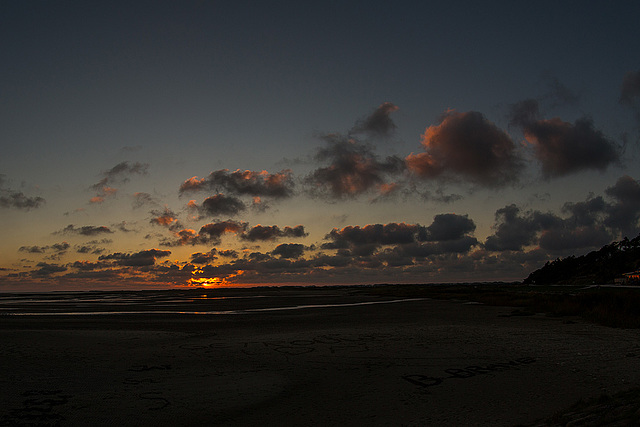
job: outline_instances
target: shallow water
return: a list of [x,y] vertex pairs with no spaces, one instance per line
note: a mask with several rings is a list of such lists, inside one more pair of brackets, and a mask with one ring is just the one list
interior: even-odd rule
[[419,300],[415,298],[395,299],[387,299],[375,297],[365,294],[339,292],[329,289],[322,290],[310,289],[265,290],[226,289],[220,291],[184,290],[149,291],[59,292],[44,293],[0,294],[0,315],[22,316],[45,315],[97,315],[132,314],[189,314],[232,315],[271,311],[293,310],[395,303]]

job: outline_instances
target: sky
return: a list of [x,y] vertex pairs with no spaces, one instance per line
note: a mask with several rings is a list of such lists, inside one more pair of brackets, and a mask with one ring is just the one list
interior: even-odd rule
[[144,289],[210,286],[481,282],[521,280],[551,259],[587,253],[613,241],[636,237],[640,232],[640,38],[638,2],[512,1],[389,2],[385,1],[261,2],[239,1],[38,1],[0,2],[0,233],[0,292],[111,289]]

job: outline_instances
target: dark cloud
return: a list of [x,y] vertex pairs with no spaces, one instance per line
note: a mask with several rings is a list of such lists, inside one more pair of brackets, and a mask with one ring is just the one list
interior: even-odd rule
[[552,214],[544,214],[537,211],[523,215],[521,215],[521,210],[514,203],[497,210],[495,214],[496,220],[495,232],[487,238],[484,245],[486,249],[493,251],[521,251],[526,246],[537,244],[537,234],[544,228],[549,228],[555,225],[561,224],[562,220]]
[[111,168],[103,173],[104,178],[98,183],[93,185],[92,188],[98,190],[105,185],[112,182],[127,182],[130,178],[131,175],[144,175],[148,173],[149,164],[137,162],[131,163],[124,161]]
[[473,220],[466,215],[459,215],[450,213],[448,214],[440,214],[435,216],[432,224],[426,228],[426,237],[422,240],[437,241],[447,241],[460,239],[464,236],[475,231],[476,226]]
[[67,264],[67,266],[81,271],[91,271],[100,270],[108,267],[112,265],[111,263],[100,262],[82,261],[76,261],[70,264]]
[[77,245],[76,244],[75,249],[77,253],[86,254],[100,254],[102,253],[107,250],[104,248],[98,247],[94,245]]
[[5,208],[11,208],[28,210],[37,208],[45,203],[45,199],[39,196],[35,197],[31,197],[25,196],[22,192],[18,192],[9,190],[0,189],[0,207]]
[[313,267],[331,267],[338,268],[345,267],[351,264],[353,260],[351,256],[347,255],[330,255],[322,254],[313,259]]
[[125,233],[136,232],[137,230],[129,228],[128,229],[128,225],[126,221],[121,221],[121,222],[113,224],[111,224],[111,226],[116,228],[120,231]]
[[230,258],[238,258],[238,254],[237,251],[233,250],[218,250],[217,252],[220,256]]
[[633,106],[636,101],[640,100],[640,70],[638,71],[631,71],[626,73],[622,81],[620,96],[619,100],[621,104]]
[[198,205],[193,201],[188,204],[189,208],[194,209],[199,213],[200,217],[215,217],[221,215],[236,215],[242,211],[246,210],[246,205],[239,199],[235,197],[225,195],[220,193],[207,198],[203,201],[202,205]]
[[53,259],[59,259],[70,248],[70,244],[66,242],[60,242],[52,245],[42,246],[21,246],[19,249],[20,252],[26,252],[32,254],[38,254],[53,253],[46,258]]
[[331,240],[331,243],[322,245],[326,249],[337,249],[355,246],[374,245],[374,246],[410,243],[419,240],[425,240],[426,236],[426,228],[416,224],[396,223],[391,223],[387,224],[379,224],[365,225],[364,227],[356,226],[348,226],[341,229],[334,228],[330,233],[325,236],[325,240]]
[[251,241],[263,241],[274,240],[281,237],[298,238],[304,237],[308,235],[305,231],[304,226],[300,225],[293,227],[286,226],[284,229],[280,229],[277,225],[269,226],[256,225],[241,235],[241,239]]
[[329,166],[316,169],[303,179],[311,195],[338,198],[357,196],[368,191],[377,189],[379,193],[384,193],[390,188],[386,178],[392,177],[401,172],[405,169],[404,161],[397,156],[390,156],[382,161],[375,155],[371,146],[354,139],[338,134],[330,134],[323,137],[328,146],[319,149],[315,157],[318,162],[328,162]]
[[353,133],[367,133],[373,135],[387,136],[393,132],[397,127],[389,115],[399,109],[399,108],[391,102],[384,102],[369,116],[361,120],[359,120],[351,131]]
[[56,243],[52,245],[51,246],[52,250],[56,252],[63,252],[70,248],[70,244],[66,242],[62,242],[60,243]]
[[107,234],[114,233],[108,227],[104,226],[88,226],[76,227],[72,224],[59,231],[53,234],[77,234],[87,236],[92,236],[102,234]]
[[486,238],[484,246],[489,251],[522,251],[528,246],[536,246],[543,250],[553,253],[567,253],[583,248],[598,248],[616,239],[638,235],[640,231],[640,183],[626,175],[617,180],[616,184],[606,189],[605,193],[609,200],[601,196],[590,195],[584,202],[566,202],[560,211],[567,216],[562,217],[551,213],[545,213],[535,210],[524,212],[514,204],[506,206],[496,211],[496,221],[493,234]]
[[305,246],[301,244],[296,244],[288,243],[286,244],[280,244],[274,249],[272,253],[281,257],[282,258],[288,258],[286,259],[295,258],[299,258],[303,255],[305,250]]
[[508,116],[510,126],[514,126],[522,128],[540,119],[539,102],[534,99],[526,99],[524,100],[510,105]]
[[[466,216],[451,214],[436,215],[431,225],[427,227],[417,224],[395,223],[367,225],[363,227],[355,226],[350,226],[339,229],[334,229],[324,238],[331,241],[322,245],[321,249],[336,249],[345,256],[370,257],[365,262],[383,262],[389,265],[412,265],[414,258],[422,258],[439,254],[468,252],[470,248],[478,243],[475,237],[469,236],[475,229],[475,223]],[[384,245],[388,248],[380,250]]]
[[395,256],[395,262],[397,263],[401,260],[408,265],[412,264],[408,259],[425,258],[430,257],[435,255],[461,253],[468,253],[472,247],[478,244],[477,238],[470,236],[463,236],[458,239],[434,242],[426,242],[422,243],[414,242],[404,245],[397,246],[392,252]]
[[133,201],[133,208],[136,209],[146,206],[157,205],[158,203],[156,199],[148,193],[142,192],[137,192],[132,195]]
[[163,246],[181,246],[189,244],[193,245],[201,243],[206,243],[206,239],[200,239],[198,234],[195,230],[189,229],[184,229],[179,231],[175,232],[176,239],[174,240],[165,239],[159,243]]
[[592,226],[601,222],[604,214],[609,207],[609,205],[602,196],[593,197],[591,194],[585,202],[568,202],[564,204],[561,210],[564,213],[570,214],[572,223],[577,227]]
[[45,203],[45,199],[39,196],[33,197],[26,196],[24,193],[7,188],[4,186],[5,180],[4,175],[0,174],[0,208],[13,209],[19,209],[28,210],[38,208]]
[[291,170],[283,170],[277,173],[271,174],[265,171],[257,172],[248,170],[244,171],[238,170],[231,172],[227,169],[222,169],[210,173],[209,177],[200,179],[193,177],[185,181],[180,187],[180,193],[199,191],[204,190],[220,192],[226,192],[236,195],[262,196],[278,198],[284,198],[289,197],[293,194],[294,182]]
[[563,121],[557,118],[546,120],[537,120],[524,125],[523,130],[526,138],[533,145],[536,156],[541,164],[543,174],[547,177],[557,177],[585,170],[593,169],[604,171],[611,165],[619,162],[620,158],[619,148],[599,130],[595,129],[592,120],[588,118],[581,118],[573,124]]
[[197,243],[207,243],[211,242],[218,244],[222,236],[227,233],[238,234],[244,232],[249,225],[245,222],[240,222],[229,220],[220,222],[205,224],[207,225],[202,226],[198,234],[195,238]]
[[443,117],[439,125],[428,127],[422,137],[422,144],[426,152],[407,156],[406,161],[409,169],[421,177],[430,179],[443,178],[464,179],[476,184],[487,186],[501,186],[514,183],[517,179],[522,165],[514,143],[508,135],[486,119],[481,113],[473,111],[464,113],[449,111]]
[[155,264],[156,259],[166,257],[170,255],[171,251],[166,250],[150,249],[131,254],[121,253],[119,252],[106,255],[101,255],[98,259],[101,261],[108,261],[112,260],[116,262],[116,264],[124,266],[147,266]]
[[607,207],[607,216],[604,222],[605,225],[615,230],[619,230],[624,236],[631,238],[637,235],[640,231],[639,220],[640,222],[640,183],[628,175],[620,177],[613,186],[606,189],[605,193],[616,201]]
[[191,254],[191,262],[194,264],[206,264],[210,263],[219,257],[216,256],[217,252],[217,249],[212,249],[211,251],[204,253],[199,252]]
[[21,246],[19,249],[20,252],[25,252],[34,254],[35,253],[45,253],[45,252],[48,248],[48,246]]
[[103,178],[89,188],[96,191],[96,196],[90,199],[90,203],[100,203],[104,202],[105,198],[116,194],[118,190],[110,186],[116,183],[121,183],[128,182],[132,175],[146,175],[150,164],[137,162],[131,163],[125,161],[120,163],[108,170],[102,173]]
[[50,276],[55,273],[63,272],[67,270],[67,267],[62,266],[55,264],[49,264],[44,262],[40,262],[35,266],[40,268],[32,272],[32,275],[37,276]]
[[583,226],[581,227],[561,228],[545,230],[541,233],[539,240],[539,247],[551,252],[557,252],[572,251],[578,248],[597,248],[612,241],[612,235],[608,230],[601,226],[595,226],[589,227]]

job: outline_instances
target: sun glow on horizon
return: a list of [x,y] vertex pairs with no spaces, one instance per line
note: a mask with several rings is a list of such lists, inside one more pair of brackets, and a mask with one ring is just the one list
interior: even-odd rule
[[[194,277],[190,278],[188,282],[190,287],[194,286],[197,287],[199,286],[207,288],[210,287],[217,287],[231,285],[237,286],[237,283],[231,283],[228,279],[243,275],[244,274],[244,270],[238,270],[237,274],[231,274],[226,277]],[[191,273],[195,276],[203,273],[203,270],[196,270]]]

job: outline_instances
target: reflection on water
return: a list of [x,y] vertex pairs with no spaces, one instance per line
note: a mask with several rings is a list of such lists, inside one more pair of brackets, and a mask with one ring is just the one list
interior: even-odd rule
[[332,292],[305,289],[291,290],[243,290],[223,289],[217,294],[210,293],[204,294],[199,290],[132,291],[112,292],[64,292],[17,294],[0,294],[0,315],[28,316],[37,315],[106,315],[129,314],[183,314],[232,315],[276,311],[337,307],[343,307],[394,303],[419,300],[415,298],[409,299],[384,299],[365,294]]

